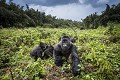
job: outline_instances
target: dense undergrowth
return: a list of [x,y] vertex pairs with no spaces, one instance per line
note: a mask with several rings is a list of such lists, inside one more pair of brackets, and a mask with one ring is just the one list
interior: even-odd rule
[[[69,28],[65,29],[47,28],[38,28],[40,27],[34,28],[26,28],[22,29],[12,28],[6,28],[0,29],[0,80],[37,80],[41,79],[46,80],[119,80],[120,78],[120,29],[120,25],[115,24],[117,25],[110,24],[107,28],[99,27],[98,29],[80,30],[78,28],[74,29]],[[65,34],[66,34],[70,36],[71,37],[77,36],[78,40],[74,43],[77,46],[79,57],[81,61],[82,62],[78,65],[81,67],[81,75],[79,75],[75,77],[71,74],[70,65],[65,63],[62,67],[58,67],[54,65],[53,60],[52,58],[45,60],[38,59],[36,62],[31,58],[29,54],[31,49],[35,46],[39,44],[39,42],[44,42],[48,44],[52,44],[53,45],[57,43],[59,38],[60,37]]]

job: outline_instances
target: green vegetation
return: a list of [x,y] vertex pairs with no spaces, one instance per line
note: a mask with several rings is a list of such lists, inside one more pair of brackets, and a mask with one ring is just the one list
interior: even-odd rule
[[[6,3],[6,0],[0,0],[0,80],[119,80],[120,78],[120,23],[120,3],[111,7],[107,4],[107,6],[100,16],[96,12],[88,16],[84,19],[82,19],[83,22],[68,20],[61,19],[57,19],[56,16],[46,15],[45,12],[41,12],[32,8],[30,8],[26,3],[26,8],[23,6],[18,5],[14,3],[13,4],[13,0],[9,0],[9,3]],[[58,43],[58,39],[65,34],[66,34],[71,37],[77,36],[77,40],[74,44],[77,46],[79,58],[80,58],[81,62],[79,65],[81,68],[81,75],[74,77],[71,72],[70,67],[70,60],[69,62],[68,60],[69,64],[65,63],[62,67],[57,67],[54,63],[52,58],[45,60],[38,59],[36,62],[30,57],[30,52],[34,46],[38,45],[41,42],[54,45],[54,44]],[[86,29],[87,30],[82,30],[82,29]]]
[[[69,79],[76,80],[119,80],[120,76],[120,35],[120,24],[109,24],[108,28],[100,27],[97,29],[91,30],[93,29],[85,30],[81,30],[78,28],[63,28],[65,29],[59,28],[42,28],[38,27],[34,28],[26,28],[22,29],[12,28],[6,28],[0,29],[0,80],[22,80],[20,79],[28,80],[32,80],[30,79],[37,80],[41,79],[46,80],[71,80]],[[80,65],[82,70],[81,75],[79,75],[75,77],[71,74],[70,65],[64,64],[63,67],[58,67],[54,65],[52,57],[51,59],[43,60],[39,59],[35,62],[34,63],[34,59],[31,58],[29,54],[31,49],[35,46],[39,44],[39,42],[43,42],[54,45],[54,44],[58,42],[59,37],[63,35],[64,34],[66,34],[72,37],[76,36],[79,38],[78,39],[75,44],[78,48],[79,57],[81,61]]]
[[9,0],[9,3],[6,3],[6,0],[0,0],[0,27],[15,27],[19,28],[28,27],[34,27],[38,26],[46,28],[45,27],[57,28],[70,27],[78,27],[82,29],[82,23],[77,21],[67,20],[61,19],[57,19],[56,16],[46,15],[45,12],[43,12],[36,10],[32,8],[28,8],[30,7],[26,4],[26,7],[18,5],[18,4],[13,3],[13,0]]
[[106,8],[102,13],[101,15],[98,15],[97,12],[94,13],[88,16],[84,19],[83,20],[84,28],[89,29],[94,29],[98,28],[99,25],[101,25],[105,27],[108,25],[106,24],[110,22],[115,23],[120,23],[120,3],[116,4],[118,5],[114,5],[114,4],[111,6],[107,4],[106,3]]

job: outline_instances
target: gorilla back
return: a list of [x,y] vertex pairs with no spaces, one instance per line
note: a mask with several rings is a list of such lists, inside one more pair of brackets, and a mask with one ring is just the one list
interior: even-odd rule
[[69,56],[72,62],[71,66],[73,74],[73,75],[77,76],[75,75],[79,74],[80,70],[80,67],[77,65],[80,63],[79,58],[77,53],[77,49],[75,45],[72,44],[71,40],[68,36],[64,36],[59,39],[60,41],[60,42],[54,46],[53,55],[55,64],[58,66],[62,66],[63,62],[62,57],[65,57],[67,61],[68,58]]

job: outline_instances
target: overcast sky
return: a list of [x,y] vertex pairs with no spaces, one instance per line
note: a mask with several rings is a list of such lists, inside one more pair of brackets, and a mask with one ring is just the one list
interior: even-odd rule
[[[58,18],[69,19],[79,21],[82,19],[80,18],[84,19],[84,18],[92,13],[97,12],[100,14],[104,9],[105,11],[106,5],[104,4],[111,4],[109,5],[116,4],[120,3],[120,0],[13,0],[15,3],[25,6],[25,4],[28,4],[30,8],[38,9],[39,11],[43,11],[47,14],[50,14],[57,17]],[[6,0],[8,1],[10,0]]]

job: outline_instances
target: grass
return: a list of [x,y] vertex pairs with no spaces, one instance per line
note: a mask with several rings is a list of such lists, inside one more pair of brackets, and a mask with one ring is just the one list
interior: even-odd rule
[[[22,80],[20,79],[29,80],[33,79],[37,80],[41,79],[46,80],[71,80],[69,79],[76,80],[119,80],[120,76],[120,71],[119,66],[120,68],[120,61],[119,63],[120,57],[120,45],[119,40],[115,42],[110,41],[111,36],[109,32],[109,28],[106,28],[100,27],[97,29],[81,30],[77,28],[68,28],[64,29],[52,28],[42,28],[38,27],[36,28],[26,28],[22,29],[12,28],[6,28],[0,29],[0,78],[2,80]],[[71,37],[77,36],[78,40],[74,43],[77,47],[79,57],[81,61],[82,62],[78,65],[81,67],[81,75],[79,75],[75,77],[71,74],[70,65],[65,63],[62,67],[58,67],[53,63],[53,59],[52,58],[45,60],[38,59],[36,63],[32,58],[31,58],[29,54],[32,48],[37,45],[41,42],[45,42],[45,43],[54,45],[54,44],[58,43],[58,39],[65,34],[66,34],[70,36]]]

